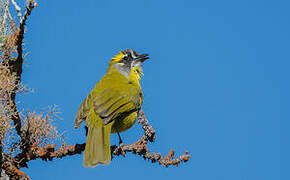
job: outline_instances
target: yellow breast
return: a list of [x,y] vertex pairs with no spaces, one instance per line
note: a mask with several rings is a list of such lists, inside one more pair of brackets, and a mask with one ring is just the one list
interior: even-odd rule
[[[138,109],[140,109],[142,105],[143,101],[143,95],[139,80],[140,80],[140,78],[139,74],[133,71],[132,70],[128,78],[124,76],[121,79],[121,84],[119,87],[129,95],[131,100],[135,105]],[[112,126],[111,133],[116,133],[125,131],[133,126],[133,125],[136,121],[138,116],[138,113],[139,112],[135,111],[125,115],[124,116],[120,116],[114,120],[114,122]]]

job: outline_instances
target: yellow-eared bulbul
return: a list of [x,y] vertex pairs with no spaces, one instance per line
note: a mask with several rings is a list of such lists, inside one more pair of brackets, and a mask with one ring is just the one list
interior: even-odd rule
[[140,55],[136,52],[130,49],[124,50],[115,55],[109,63],[109,66],[106,73],[82,103],[79,108],[75,120],[75,128],[79,128],[84,119],[88,130],[83,162],[85,167],[94,167],[100,164],[109,164],[111,160],[110,139],[110,133],[120,133],[130,128],[135,122],[143,101],[143,96],[141,87],[139,82],[143,74],[142,69],[142,63],[149,58],[147,53]]

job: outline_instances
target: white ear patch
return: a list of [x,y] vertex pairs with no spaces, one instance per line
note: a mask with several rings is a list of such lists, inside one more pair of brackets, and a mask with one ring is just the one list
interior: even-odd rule
[[121,63],[117,63],[115,64],[114,65],[115,69],[120,73],[124,75],[125,77],[129,78],[130,72],[131,69],[129,69],[125,67],[124,68],[124,64],[121,65]]

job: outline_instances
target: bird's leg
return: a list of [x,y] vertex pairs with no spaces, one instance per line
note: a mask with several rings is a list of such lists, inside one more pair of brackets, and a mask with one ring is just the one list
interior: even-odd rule
[[124,158],[126,154],[124,150],[123,151],[124,144],[119,133],[120,132],[117,132],[119,139],[119,146],[117,146],[115,151],[122,155]]
[[123,142],[119,133],[118,131],[117,135],[118,133],[119,141],[119,145],[122,145],[123,143]]

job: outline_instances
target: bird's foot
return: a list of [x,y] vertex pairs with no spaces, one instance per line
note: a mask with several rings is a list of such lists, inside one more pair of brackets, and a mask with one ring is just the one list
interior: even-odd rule
[[125,157],[126,153],[123,148],[125,145],[123,142],[119,144],[119,147],[118,145],[114,151],[114,153],[121,155],[124,157]]

